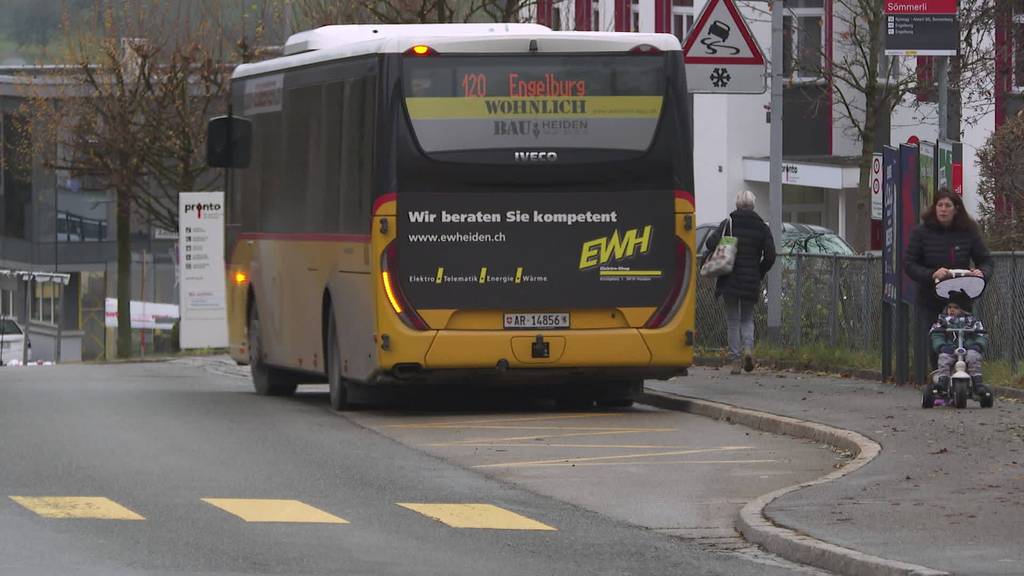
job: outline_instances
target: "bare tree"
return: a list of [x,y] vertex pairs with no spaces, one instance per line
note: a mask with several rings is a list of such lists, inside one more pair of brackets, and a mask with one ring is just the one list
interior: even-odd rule
[[394,0],[384,2],[373,0],[362,0],[366,12],[375,20],[382,23],[447,23],[480,21],[487,22],[521,22],[527,20],[529,8],[536,4],[536,0]]
[[537,0],[471,0],[468,7],[466,21],[480,19],[496,22],[523,22],[527,20],[530,10],[537,6]]
[[831,61],[823,60],[821,75],[832,88],[834,103],[840,118],[860,143],[859,188],[854,216],[852,244],[859,249],[868,249],[870,242],[870,171],[872,156],[876,149],[879,123],[884,118],[890,116],[894,108],[908,96],[921,88],[916,75],[900,69],[900,58],[884,56],[883,33],[885,22],[882,0],[835,0],[833,7],[833,27],[837,30],[835,52]]
[[206,126],[209,118],[226,110],[230,66],[222,63],[223,46],[218,46],[211,20],[203,18],[178,31],[185,30],[186,34],[164,46],[157,65],[153,67],[150,82],[150,100],[145,112],[144,125],[149,134],[151,153],[147,158],[146,171],[150,178],[150,184],[135,195],[134,201],[140,214],[150,222],[167,230],[177,230],[178,193],[182,191],[210,190],[219,185],[220,172],[210,170],[205,163]]
[[308,29],[328,25],[369,23],[370,16],[363,2],[356,0],[292,0],[292,9],[295,23],[298,29]]
[[222,62],[226,42],[221,34],[223,21],[202,12],[202,5],[160,0],[96,1],[85,20],[65,14],[61,32],[65,40],[58,58],[62,64],[52,69],[45,80],[30,83],[21,112],[31,133],[25,140],[33,145],[35,154],[46,167],[76,176],[95,191],[112,191],[116,216],[118,279],[117,283],[118,317],[117,354],[123,358],[131,355],[131,225],[148,222],[169,230],[177,229],[177,196],[179,191],[207,189],[216,183],[204,162],[206,119],[226,107],[228,68]]
[[116,12],[111,7],[98,7],[84,27],[89,33],[74,33],[66,15],[62,26],[65,40],[62,67],[57,68],[46,82],[32,84],[21,112],[30,120],[25,124],[32,132],[25,137],[49,168],[88,178],[98,189],[114,191],[118,253],[118,355],[125,358],[131,354],[130,300],[131,294],[131,259],[130,244],[132,197],[145,187],[147,158],[152,148],[143,121],[149,101],[151,71],[157,51],[155,46],[125,32],[137,28],[146,18],[140,10]]

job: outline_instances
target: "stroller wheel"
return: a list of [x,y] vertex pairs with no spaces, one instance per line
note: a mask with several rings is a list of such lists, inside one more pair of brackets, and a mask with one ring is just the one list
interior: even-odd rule
[[922,408],[927,409],[933,408],[935,404],[935,397],[932,391],[932,386],[926,386],[923,394],[922,401]]
[[978,398],[981,408],[992,408],[994,404],[994,395],[987,385],[981,384],[976,387],[975,393]]

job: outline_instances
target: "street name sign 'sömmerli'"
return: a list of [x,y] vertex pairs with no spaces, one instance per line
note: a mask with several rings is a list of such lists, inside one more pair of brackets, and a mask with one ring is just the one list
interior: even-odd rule
[[683,46],[688,92],[759,94],[766,90],[766,62],[762,51],[751,33],[747,24],[732,0],[709,0]]
[[889,56],[952,56],[957,54],[958,42],[957,7],[956,0],[887,0],[884,6],[886,17],[886,37],[885,54]]

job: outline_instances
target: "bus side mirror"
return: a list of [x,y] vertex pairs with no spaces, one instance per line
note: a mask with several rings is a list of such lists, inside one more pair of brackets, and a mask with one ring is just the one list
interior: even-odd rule
[[207,163],[210,167],[231,168],[248,168],[250,161],[250,154],[252,138],[252,131],[251,120],[230,116],[220,116],[209,120],[207,134]]

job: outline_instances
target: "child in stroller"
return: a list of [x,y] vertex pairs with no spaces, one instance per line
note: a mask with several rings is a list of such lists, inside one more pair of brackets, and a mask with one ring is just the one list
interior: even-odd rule
[[963,292],[950,292],[948,303],[930,330],[931,349],[938,354],[938,368],[933,374],[933,386],[926,387],[922,407],[931,408],[937,400],[953,399],[959,407],[963,407],[966,397],[961,400],[954,398],[954,379],[970,377],[966,396],[977,398],[983,407],[992,407],[992,391],[983,383],[981,365],[984,353],[988,345],[988,338],[983,325],[972,313],[972,300]]

